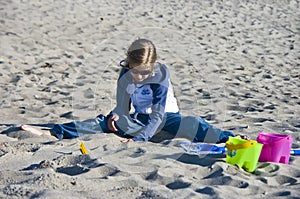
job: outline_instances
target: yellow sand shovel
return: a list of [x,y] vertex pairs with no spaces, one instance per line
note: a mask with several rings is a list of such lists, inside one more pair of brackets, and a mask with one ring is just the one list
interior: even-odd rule
[[83,142],[80,142],[80,150],[82,154],[87,155],[88,153],[88,152]]

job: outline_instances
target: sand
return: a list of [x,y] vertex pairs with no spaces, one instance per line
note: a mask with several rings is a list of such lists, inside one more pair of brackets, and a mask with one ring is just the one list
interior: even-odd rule
[[[100,113],[106,114],[115,106],[115,91],[119,68],[118,63],[123,59],[127,47],[136,38],[148,38],[156,44],[160,62],[167,64],[170,68],[175,92],[183,115],[199,115],[215,126],[238,133],[248,134],[254,140],[260,131],[293,135],[293,148],[300,148],[300,20],[300,0],[278,1],[186,1],[176,0],[171,2],[165,1],[42,1],[11,0],[1,2],[0,39],[0,93],[1,97],[0,152],[0,198],[193,198],[300,198],[300,156],[291,156],[289,164],[266,162],[259,163],[255,172],[249,173],[225,162],[225,155],[209,156],[200,156],[186,153],[180,146],[180,142],[185,140],[178,138],[172,139],[159,137],[148,143],[120,143],[121,138],[113,134],[86,135],[78,139],[58,141],[50,137],[33,135],[27,132],[19,131],[17,127],[22,124],[33,124],[47,128],[56,123],[93,118]],[[82,155],[78,147],[82,140],[90,155]]]

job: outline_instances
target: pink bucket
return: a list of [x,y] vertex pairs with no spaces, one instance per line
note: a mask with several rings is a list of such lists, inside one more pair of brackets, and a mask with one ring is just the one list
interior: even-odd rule
[[262,132],[257,136],[257,141],[263,145],[259,160],[261,162],[275,162],[287,164],[289,163],[290,153],[290,152],[292,145],[292,136],[289,135],[273,134]]

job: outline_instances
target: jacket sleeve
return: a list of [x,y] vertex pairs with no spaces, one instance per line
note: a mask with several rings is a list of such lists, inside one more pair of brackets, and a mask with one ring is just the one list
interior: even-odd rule
[[144,129],[137,134],[133,139],[135,141],[147,141],[152,138],[155,133],[156,133],[163,120],[164,115],[165,111],[166,99],[167,99],[168,87],[161,85],[157,84],[153,84],[152,83],[151,88],[153,91],[152,112],[150,115],[151,122],[146,126],[142,128]]
[[128,84],[128,77],[127,79],[128,74],[126,70],[127,69],[122,69],[122,70],[118,79],[117,85],[116,98],[116,107],[112,110],[110,114],[114,114],[115,113],[119,115],[125,115],[129,114],[131,101],[130,98],[130,96],[127,90]]

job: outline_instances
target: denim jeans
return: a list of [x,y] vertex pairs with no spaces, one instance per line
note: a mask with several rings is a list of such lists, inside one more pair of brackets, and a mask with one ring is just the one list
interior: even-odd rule
[[166,131],[172,134],[176,137],[181,138],[186,138],[192,141],[199,142],[218,143],[222,143],[227,141],[229,137],[230,136],[234,136],[234,134],[230,132],[226,131],[224,131],[209,124],[209,123],[199,116],[183,116],[179,113],[169,113],[169,112],[165,114],[164,124],[163,122],[162,126],[162,130]]
[[109,130],[107,126],[107,117],[101,114],[96,117],[96,118],[83,121],[73,121],[69,123],[59,124],[55,124],[54,127],[50,130],[51,134],[55,136],[59,139],[67,139],[79,137],[85,134],[95,134],[103,132],[109,132]]
[[[183,116],[179,113],[172,113],[166,112],[164,118],[159,130],[163,130],[168,132],[179,138],[186,138],[193,141],[200,142],[204,142],[217,143],[226,142],[229,136],[234,136],[234,134],[230,132],[224,131],[215,127],[211,125],[202,118],[198,116]],[[95,119],[91,119],[83,121],[74,121],[69,123],[61,124],[57,124],[50,130],[53,135],[60,139],[64,139],[75,138],[81,136],[85,134],[95,134],[103,132],[111,132],[107,126],[107,118],[103,115],[98,115]],[[149,115],[140,114],[136,117],[138,122],[134,122],[130,123],[130,130],[127,132],[122,131],[121,128],[117,127],[119,131],[118,134],[122,136],[133,136],[140,130],[142,126],[147,125],[150,121]]]

